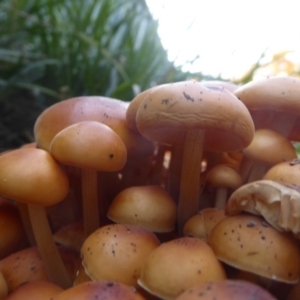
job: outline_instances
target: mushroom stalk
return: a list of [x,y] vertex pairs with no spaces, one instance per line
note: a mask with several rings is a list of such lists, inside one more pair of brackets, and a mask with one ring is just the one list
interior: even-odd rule
[[184,145],[181,176],[180,189],[180,193],[178,207],[178,221],[179,233],[182,234],[183,227],[185,223],[191,216],[195,215],[198,211],[200,188],[200,181],[201,165],[203,153],[203,148],[205,136],[204,130],[192,130],[187,132],[184,141]]
[[98,194],[97,177],[97,170],[88,168],[82,168],[81,175],[82,173],[82,192],[83,212],[84,228],[84,232],[86,237],[94,231],[100,227],[99,214]]
[[28,208],[29,214],[31,221],[33,230],[38,248],[48,276],[50,281],[64,288],[71,287],[72,283],[58,250],[53,239],[52,233],[49,224],[47,217],[46,210],[44,206],[35,204],[28,204]]
[[227,198],[228,193],[228,189],[225,187],[218,187],[216,191],[215,202],[215,208],[217,208],[223,210],[225,209]]

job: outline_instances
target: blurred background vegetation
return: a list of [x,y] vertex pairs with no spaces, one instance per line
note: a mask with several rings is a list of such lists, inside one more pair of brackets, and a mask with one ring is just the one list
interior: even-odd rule
[[[0,151],[21,146],[23,144],[33,141],[32,131],[34,123],[38,115],[47,107],[58,101],[76,96],[87,95],[102,95],[129,101],[139,92],[156,84],[171,82],[192,78],[203,79],[215,79],[199,74],[185,73],[168,60],[166,52],[163,48],[157,33],[158,23],[152,17],[144,0],[82,0],[78,1],[58,0],[0,0]],[[261,66],[260,59],[240,82],[246,82],[252,79],[253,73]]]

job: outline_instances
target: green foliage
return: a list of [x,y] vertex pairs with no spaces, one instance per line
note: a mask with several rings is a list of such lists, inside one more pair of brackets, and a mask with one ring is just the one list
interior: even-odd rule
[[157,22],[153,20],[144,0],[72,0],[67,1],[51,0],[0,0],[0,91],[3,96],[22,89],[26,89],[40,95],[48,95],[55,101],[74,96],[91,94],[109,96],[126,100],[131,100],[134,94],[133,87],[137,85],[141,91],[154,84],[185,79],[187,75],[175,69],[172,63],[167,60],[167,55],[162,46],[157,34]]

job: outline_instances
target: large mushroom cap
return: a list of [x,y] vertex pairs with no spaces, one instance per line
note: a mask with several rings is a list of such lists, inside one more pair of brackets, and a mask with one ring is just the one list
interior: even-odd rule
[[81,121],[83,122],[76,123],[65,128],[57,134],[54,137],[50,145],[50,152],[56,159],[66,165],[95,169],[101,171],[120,171],[124,166],[127,159],[127,151],[123,142],[119,136],[109,127],[105,124],[94,121]]
[[220,151],[220,146],[223,151],[234,151],[242,149],[250,143],[253,137],[254,131],[254,126],[249,112],[243,103],[237,99],[234,95],[222,87],[216,86],[210,88],[198,82],[189,81],[164,85],[153,90],[144,100],[137,112],[136,119],[138,129],[143,135],[151,140],[172,145],[178,143],[178,137],[180,132],[196,129],[201,129],[206,130],[205,143],[205,149],[212,151]]
[[53,205],[63,200],[69,192],[69,183],[68,178],[65,172],[53,157],[47,152],[41,149],[31,148],[22,148],[7,152],[0,156],[0,194],[8,198],[27,203],[40,204],[46,206]]
[[293,236],[278,231],[266,222],[263,217],[243,213],[236,215],[227,217],[220,221],[212,230],[208,238],[208,243],[214,251],[218,259],[238,269],[249,272],[271,279],[287,283],[295,283],[299,280],[300,270],[300,256],[298,244],[296,240]]

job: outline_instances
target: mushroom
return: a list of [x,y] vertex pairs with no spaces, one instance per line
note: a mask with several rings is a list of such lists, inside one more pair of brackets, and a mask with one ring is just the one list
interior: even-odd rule
[[300,113],[299,104],[300,79],[296,77],[286,76],[272,76],[270,77],[253,80],[241,86],[233,92],[245,105],[246,105],[250,112],[254,122],[256,129],[267,128],[277,131],[290,139],[294,127],[296,127]]
[[126,285],[119,282],[111,281],[104,281],[100,281],[92,282],[86,282],[68,289],[51,298],[53,300],[68,300],[72,299],[81,300],[105,299],[114,300],[146,300],[141,294],[137,292],[129,286]]
[[294,235],[299,235],[300,231],[300,220],[299,216],[300,212],[300,195],[299,188],[295,189],[293,185],[287,185],[271,180],[264,179],[246,184],[242,186],[234,192],[232,194],[228,200],[226,208],[226,213],[230,215],[237,214],[243,211],[262,216],[270,224],[279,231],[286,231],[293,232]]
[[69,192],[69,182],[65,172],[49,153],[41,149],[31,148],[23,148],[10,151],[0,156],[0,194],[7,198],[22,202],[27,204],[34,235],[40,252],[46,267],[47,273],[51,281],[63,287],[71,286],[71,282],[63,264],[53,239],[51,229],[47,218],[46,207],[53,205],[63,200]]
[[14,291],[10,293],[6,300],[21,300],[25,299],[36,300],[47,300],[51,299],[56,295],[62,292],[63,290],[62,288],[50,282],[41,280],[39,281],[35,281],[27,283],[25,283],[19,287]]
[[141,287],[150,293],[162,299],[174,299],[187,289],[197,284],[202,282],[226,279],[226,275],[223,267],[216,257],[211,248],[203,241],[197,238],[191,237],[180,237],[164,243],[152,251],[146,259],[142,267],[138,282]]
[[244,156],[241,167],[240,168],[240,172],[244,182],[249,182],[262,179],[264,175],[268,170],[271,167],[275,165],[284,161],[290,161],[297,158],[297,153],[295,148],[289,139],[285,136],[276,131],[266,128],[261,129],[257,129],[255,132],[254,137],[250,145],[243,150]]
[[[84,121],[68,126],[54,136],[50,145],[50,152],[56,160],[65,165],[78,167],[81,169],[82,191],[83,214],[85,235],[86,237],[95,230],[100,227],[98,201],[98,184],[97,177],[98,171],[105,172],[112,172],[121,170],[125,165],[127,157],[127,151],[123,142],[119,136],[109,127],[105,124],[94,121]],[[100,205],[104,206],[104,201],[100,201]]]
[[206,282],[196,285],[187,290],[178,296],[175,300],[197,300],[201,297],[201,300],[210,300],[214,299],[227,300],[266,300],[276,300],[273,295],[266,290],[256,284],[242,280],[226,279],[228,280],[222,280]]
[[[238,151],[249,145],[254,135],[254,126],[249,112],[243,103],[225,89],[220,87],[208,88],[198,82],[187,81],[164,85],[152,91],[139,107],[136,116],[136,121],[138,129],[145,137],[156,142],[173,146],[171,162],[175,160],[179,167],[173,176],[180,179],[180,189],[179,196],[171,195],[178,204],[178,223],[180,233],[188,218],[197,213],[198,209],[198,200],[200,192],[199,181],[200,183],[201,164],[204,150],[211,151]],[[174,172],[172,168],[170,172]]]
[[300,274],[300,254],[298,244],[295,238],[291,235],[286,233],[280,232],[266,222],[263,217],[245,213],[229,216],[220,221],[212,230],[208,238],[208,244],[213,250],[217,258],[223,262],[240,270],[252,273],[267,279],[290,284],[294,284],[298,282]]
[[166,191],[165,189],[159,186],[150,185],[146,186],[136,186],[127,188],[122,191],[113,199],[108,211],[107,215],[109,219],[117,223],[128,224],[139,226],[154,232],[169,232],[174,231],[177,214],[177,208],[174,201]]
[[197,214],[188,219],[184,226],[183,231],[184,236],[187,236],[196,237],[206,241],[213,227],[221,220],[225,217],[225,213],[223,209],[219,209],[214,207],[209,207],[199,211]]
[[240,187],[243,184],[241,176],[235,169],[227,165],[221,164],[223,165],[218,165],[213,168],[207,173],[206,178],[206,182],[205,186],[210,192],[211,190],[215,191],[214,204],[215,207],[221,209],[225,209],[227,199],[233,191]]
[[143,228],[137,226],[125,224],[112,224],[110,225],[102,226],[86,238],[81,249],[82,263],[88,276],[94,281],[105,280],[110,280],[137,287],[137,280],[140,274],[141,267],[147,257],[160,243],[155,234]]

